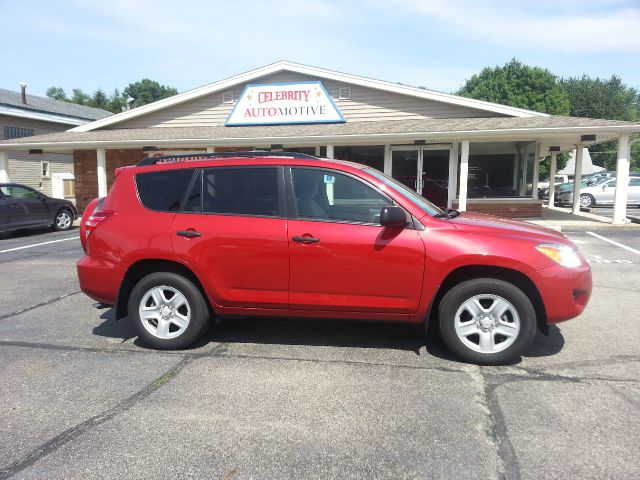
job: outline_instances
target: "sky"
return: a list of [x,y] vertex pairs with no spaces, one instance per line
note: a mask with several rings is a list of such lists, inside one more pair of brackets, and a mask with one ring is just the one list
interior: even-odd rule
[[640,88],[640,0],[537,0],[533,1],[445,0],[379,0],[361,1],[339,0],[236,0],[232,1],[198,0],[0,0],[0,88],[19,91],[19,82],[27,82],[29,94],[44,95],[49,86],[63,87],[68,94],[75,87],[91,93],[100,87],[108,93],[145,78],[185,91],[281,60],[285,60],[378,79],[424,87],[443,92],[454,92],[470,77],[488,66],[503,65],[514,57],[528,65],[544,67],[560,77],[588,76],[606,78],[616,73],[630,87]]

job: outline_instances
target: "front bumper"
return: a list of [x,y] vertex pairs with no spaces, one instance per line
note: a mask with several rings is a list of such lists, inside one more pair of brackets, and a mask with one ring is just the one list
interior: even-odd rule
[[590,266],[586,264],[577,268],[568,268],[557,265],[552,266],[537,272],[538,279],[537,284],[545,307],[548,323],[555,323],[576,317],[584,311],[592,292],[592,278]]
[[555,198],[555,202],[561,204],[572,204],[573,202],[573,192],[571,191],[569,192],[564,192],[556,193]]

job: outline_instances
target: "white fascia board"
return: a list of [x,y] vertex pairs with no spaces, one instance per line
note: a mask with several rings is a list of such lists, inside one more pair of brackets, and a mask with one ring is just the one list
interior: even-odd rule
[[110,125],[134,118],[166,108],[205,96],[219,91],[223,91],[238,84],[250,81],[250,80],[275,73],[283,70],[280,63],[276,63],[210,84],[161,100],[127,111],[104,118],[82,126],[71,129],[70,132],[86,132],[95,130]]
[[47,113],[21,109],[4,106],[0,106],[0,115],[4,115],[19,118],[23,118],[67,125],[83,125],[91,121],[77,118],[62,116],[51,113]]
[[310,75],[320,76],[333,80],[391,92],[446,103],[503,114],[516,117],[550,116],[547,114],[533,111],[455,95],[443,93],[425,89],[379,80],[308,66],[298,64],[286,63],[287,69],[299,73]]
[[438,131],[400,133],[292,136],[269,136],[258,138],[235,137],[212,139],[195,138],[189,139],[99,140],[56,142],[0,143],[0,151],[6,150],[15,151],[33,149],[57,149],[61,150],[80,149],[140,147],[147,145],[183,147],[222,146],[231,144],[239,146],[249,146],[278,143],[305,145],[323,145],[327,143],[339,143],[350,144],[354,142],[362,142],[366,143],[420,140],[426,140],[433,138],[472,139],[476,141],[494,139],[517,136],[522,137],[533,137],[540,140],[551,139],[568,134],[581,135],[587,133],[599,133],[603,134],[618,133],[640,133],[640,124],[627,126],[558,127],[524,128],[489,130]]
[[525,117],[548,116],[547,114],[444,93],[377,80],[289,62],[282,61],[259,68],[161,100],[124,112],[107,117],[70,130],[76,132],[84,132],[91,131],[137,117],[221,91],[252,80],[283,71],[289,71],[385,91],[430,100],[516,117]]

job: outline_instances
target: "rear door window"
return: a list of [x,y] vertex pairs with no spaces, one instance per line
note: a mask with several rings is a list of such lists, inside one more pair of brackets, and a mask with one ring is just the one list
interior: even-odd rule
[[182,202],[191,179],[194,173],[194,169],[178,169],[143,173],[136,175],[136,181],[139,197],[143,205],[147,208],[152,210],[169,212],[181,210]]
[[[253,168],[249,167],[231,168],[222,167],[203,171],[202,180],[202,213],[276,217],[280,216],[278,202],[278,167],[259,167]],[[191,193],[190,198],[195,196]],[[186,210],[194,211],[188,208]]]

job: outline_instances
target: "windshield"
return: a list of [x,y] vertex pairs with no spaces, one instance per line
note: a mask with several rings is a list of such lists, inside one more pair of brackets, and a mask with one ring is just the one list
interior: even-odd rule
[[404,196],[421,209],[427,214],[433,216],[444,213],[444,211],[432,203],[428,200],[407,187],[403,184],[377,170],[371,168],[367,168],[363,170],[369,174],[382,181],[390,188]]
[[[604,177],[593,177],[580,181],[581,188],[586,187],[599,185],[605,182],[611,178]],[[560,190],[573,190],[574,186],[573,182],[568,182],[560,185]]]

